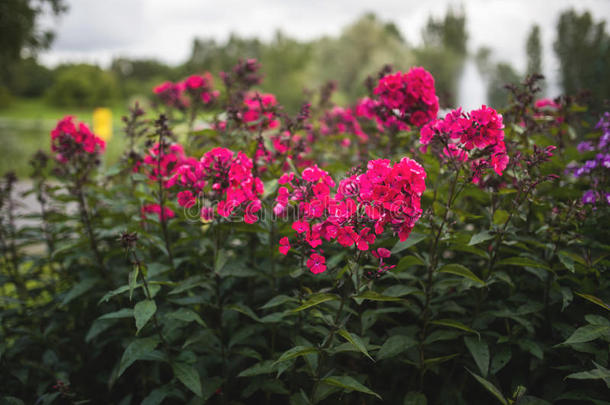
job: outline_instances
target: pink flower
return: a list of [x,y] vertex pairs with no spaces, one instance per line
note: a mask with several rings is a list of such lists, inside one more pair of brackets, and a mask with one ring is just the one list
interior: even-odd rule
[[[469,160],[474,149],[487,152],[489,150],[494,151],[489,155],[481,158],[479,152],[475,159],[484,162],[490,161],[493,168],[497,174],[501,175],[508,163],[509,159],[507,155],[504,140],[504,127],[501,115],[491,108],[484,105],[479,109],[474,110],[469,113],[465,113],[459,108],[450,112],[443,118],[426,124],[420,131],[420,141],[421,145],[428,145],[434,138],[443,138],[442,143],[448,145],[443,148],[443,155],[462,161]],[[478,182],[484,166],[477,164],[478,171],[473,177],[473,182]]]
[[279,252],[284,255],[288,255],[287,254],[291,247],[290,244],[289,239],[286,237],[282,237],[279,242],[280,246],[279,248]]
[[372,252],[373,256],[374,256],[381,259],[383,258],[387,258],[391,256],[391,251],[385,248],[378,248]]
[[62,163],[77,162],[79,156],[89,156],[94,161],[105,149],[105,142],[94,134],[85,123],[74,123],[74,116],[66,116],[58,122],[56,126],[51,132],[51,150],[56,153],[56,159]]
[[[181,158],[178,154],[176,158],[177,162],[172,172],[168,186],[179,185],[183,190],[178,193],[178,203],[183,206],[191,202],[194,204],[194,195],[203,192],[207,197],[218,201],[217,210],[218,215],[225,217],[231,216],[236,209],[242,209],[244,221],[249,224],[256,222],[259,218],[255,215],[261,208],[260,196],[264,193],[264,186],[261,180],[252,174],[253,164],[251,159],[241,151],[236,154],[227,148],[215,148],[206,153],[199,161],[192,158]],[[202,219],[211,220],[209,211],[202,211]]]
[[301,220],[297,221],[295,221],[292,226],[292,227],[297,233],[301,233],[308,232],[309,230],[309,223],[305,221]]
[[250,130],[267,129],[273,129],[279,127],[280,123],[275,113],[275,110],[277,102],[274,95],[270,94],[262,94],[256,93],[244,99],[244,110],[242,114],[243,121]]
[[196,200],[191,191],[187,190],[178,193],[177,196],[178,201],[179,205],[188,208],[192,207],[196,202]]
[[373,93],[378,96],[382,106],[386,108],[386,115],[389,119],[397,111],[398,117],[406,123],[421,126],[436,118],[439,107],[434,85],[434,79],[431,74],[421,67],[413,67],[406,73],[398,72],[394,74],[384,76],[379,80],[378,84]]
[[317,274],[324,272],[327,268],[325,264],[326,260],[325,257],[316,253],[312,253],[306,263],[306,264],[309,269],[312,273]]

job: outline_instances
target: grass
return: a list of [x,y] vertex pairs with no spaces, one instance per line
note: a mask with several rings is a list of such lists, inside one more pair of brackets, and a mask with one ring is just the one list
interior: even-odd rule
[[[29,159],[37,150],[50,151],[50,133],[57,121],[67,115],[72,115],[91,126],[93,110],[92,108],[66,108],[51,106],[42,99],[15,99],[8,108],[0,109],[0,176],[10,170],[15,171],[20,178],[29,176]],[[122,135],[122,126],[121,117],[127,114],[128,110],[124,103],[109,106],[112,112],[113,136],[107,143],[107,150],[104,156],[106,166],[116,162],[123,150],[124,142]]]

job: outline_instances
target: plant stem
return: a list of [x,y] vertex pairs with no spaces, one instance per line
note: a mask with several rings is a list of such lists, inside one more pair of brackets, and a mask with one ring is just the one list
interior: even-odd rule
[[161,171],[161,163],[165,149],[164,129],[159,130],[159,140],[157,158],[157,172],[158,194],[158,203],[160,207],[160,221],[164,242],[169,259],[169,263],[172,270],[176,270],[175,269],[167,225],[167,219],[165,213],[165,192],[163,175]]
[[456,188],[459,178],[460,166],[455,171],[455,175],[451,183],[449,195],[447,202],[445,206],[445,210],[442,221],[438,228],[429,252],[430,262],[427,271],[427,275],[425,293],[425,300],[421,315],[422,317],[422,324],[421,337],[419,345],[420,369],[420,389],[423,388],[423,381],[426,370],[425,363],[424,341],[427,334],[427,330],[430,319],[430,305],[432,294],[433,275],[436,270],[438,263],[438,246],[444,227],[448,220],[450,209],[455,199],[460,192],[456,193]]
[[[146,297],[147,299],[152,301],[153,299],[152,295],[150,291],[148,282],[146,277],[142,270],[141,263],[135,252],[135,250],[131,250],[133,261],[138,269],[138,273],[142,280]],[[160,339],[165,348],[169,361],[171,358],[171,350],[169,345],[167,341],[162,333],[162,329],[158,321],[157,315],[155,311],[152,318],[155,328]],[[134,281],[137,282],[137,279]]]
[[103,263],[103,257],[98,247],[98,243],[93,228],[89,212],[87,208],[86,200],[84,194],[82,183],[78,182],[75,186],[75,190],[78,200],[79,208],[82,222],[88,237],[91,249],[94,254],[97,264],[98,271],[101,277],[110,285],[112,285],[109,275]]

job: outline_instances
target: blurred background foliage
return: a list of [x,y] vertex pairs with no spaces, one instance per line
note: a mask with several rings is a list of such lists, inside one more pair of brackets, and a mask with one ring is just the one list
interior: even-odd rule
[[[62,0],[7,0],[0,4],[2,15],[14,18],[0,18],[0,141],[7,146],[16,132],[25,137],[35,136],[29,143],[37,145],[53,123],[50,118],[56,119],[68,113],[75,114],[86,120],[94,107],[103,106],[113,110],[118,131],[119,118],[135,100],[146,101],[154,85],[166,80],[179,80],[193,73],[227,71],[240,59],[255,58],[261,62],[265,79],[257,89],[275,94],[287,112],[294,114],[303,102],[328,81],[335,81],[337,88],[332,100],[339,104],[348,104],[367,94],[365,79],[389,64],[396,70],[406,70],[413,66],[423,66],[433,74],[442,109],[455,107],[460,103],[458,91],[469,92],[469,87],[459,87],[467,63],[474,64],[487,94],[487,104],[495,108],[504,108],[509,100],[505,84],[517,84],[528,74],[541,71],[544,64],[540,27],[533,26],[522,51],[528,55],[526,71],[521,72],[508,60],[503,60],[488,48],[473,49],[468,44],[467,18],[462,8],[448,8],[443,16],[429,18],[421,33],[421,45],[413,45],[415,38],[405,38],[393,21],[384,21],[372,13],[366,14],[342,29],[339,35],[322,37],[311,41],[299,41],[279,31],[269,41],[232,35],[225,41],[220,42],[211,38],[194,38],[189,58],[180,65],[169,65],[161,61],[117,56],[108,67],[85,64],[65,64],[51,68],[38,63],[37,54],[49,46],[53,38],[52,32],[39,28],[41,15],[69,12]],[[610,93],[610,38],[603,21],[599,21],[589,13],[568,10],[561,14],[554,35],[554,50],[559,62],[561,90],[567,94],[587,93],[591,104],[599,107],[599,111],[590,111],[593,116],[608,107],[604,102]],[[16,161],[33,151],[23,150],[13,141],[16,150],[5,150],[5,154],[16,153]],[[0,172],[8,168],[5,163],[0,163]],[[220,88],[220,77],[215,77],[216,83]]]

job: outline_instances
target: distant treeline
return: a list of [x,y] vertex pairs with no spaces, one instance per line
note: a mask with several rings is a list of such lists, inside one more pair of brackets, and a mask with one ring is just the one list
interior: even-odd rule
[[[367,14],[346,27],[338,37],[325,37],[306,42],[295,40],[278,31],[271,41],[265,42],[255,38],[243,38],[233,34],[224,44],[211,39],[194,39],[190,58],[184,63],[174,67],[154,59],[115,58],[108,69],[86,64],[63,65],[50,69],[38,63],[34,57],[19,59],[1,72],[0,93],[0,106],[9,104],[12,97],[45,98],[54,105],[90,107],[118,102],[149,95],[153,86],[165,80],[178,80],[190,74],[209,71],[216,75],[216,84],[220,86],[219,72],[228,70],[240,59],[255,58],[261,62],[265,78],[259,90],[274,93],[288,111],[295,111],[309,94],[331,79],[337,82],[336,102],[347,103],[367,94],[365,83],[367,76],[376,74],[387,63],[397,70],[405,70],[414,65],[423,66],[433,74],[442,108],[456,105],[457,86],[467,53],[466,17],[463,12],[449,9],[443,18],[430,18],[422,31],[422,46],[412,46],[393,23],[382,21],[373,14]],[[589,13],[579,14],[569,10],[562,14],[558,24],[554,48],[560,62],[561,83],[565,92],[573,94],[586,88],[597,102],[607,99],[610,92],[610,77],[607,73],[610,62],[610,38],[605,31],[604,22],[595,22]],[[484,48],[477,51],[475,59],[488,88],[488,101],[490,105],[499,107],[507,103],[507,93],[503,85],[520,81],[525,74],[542,71],[540,28],[533,26],[524,48],[528,58],[527,72],[517,72],[510,62]]]

